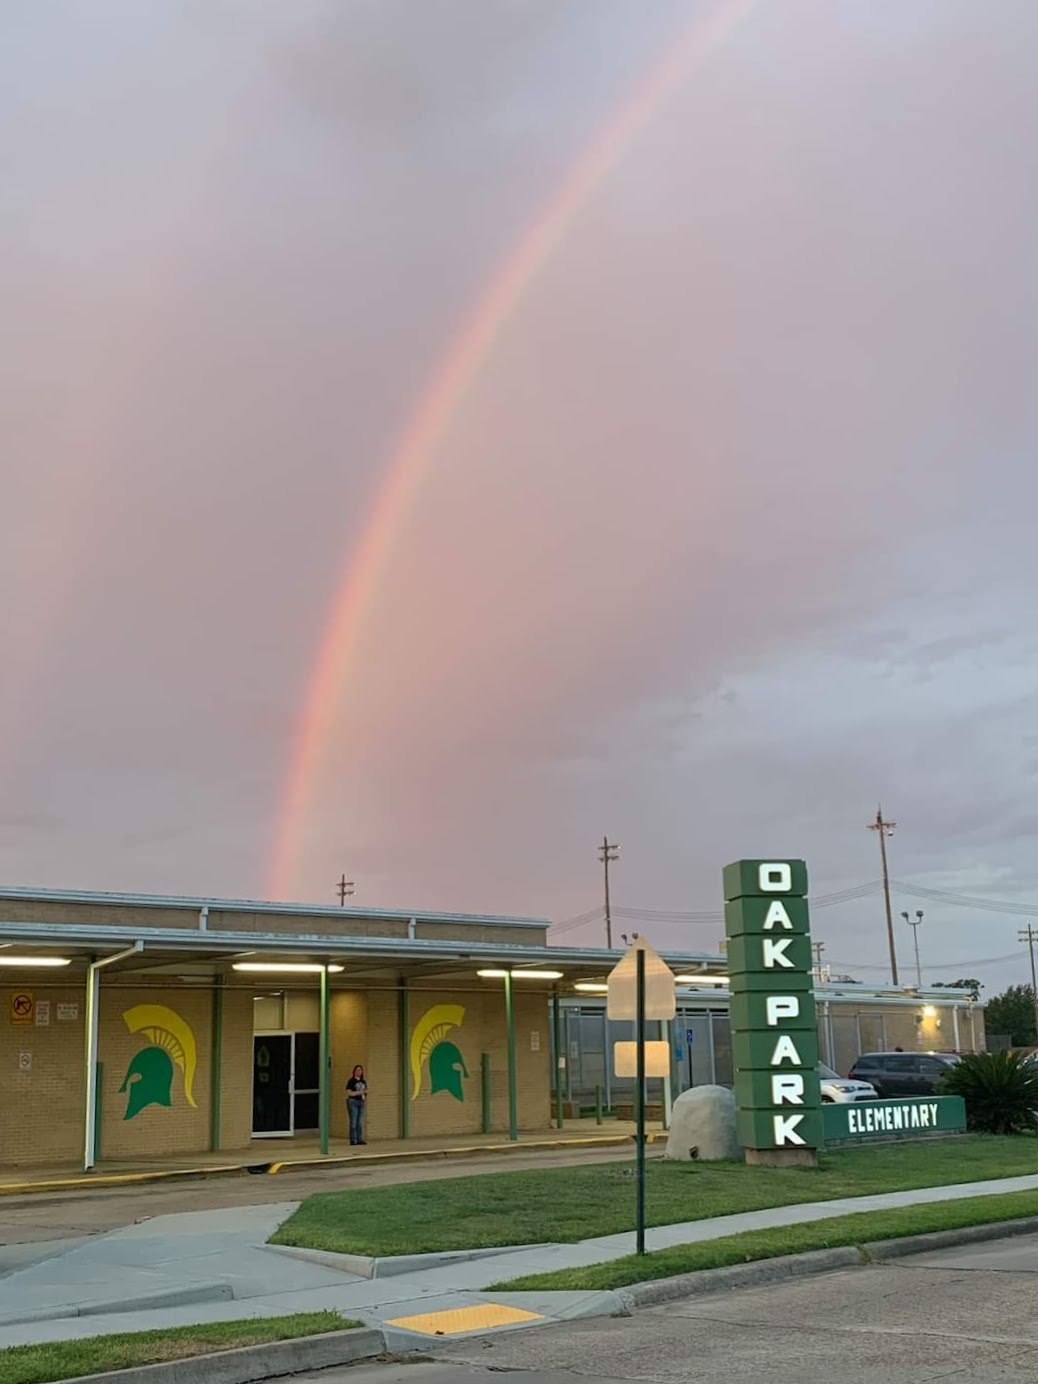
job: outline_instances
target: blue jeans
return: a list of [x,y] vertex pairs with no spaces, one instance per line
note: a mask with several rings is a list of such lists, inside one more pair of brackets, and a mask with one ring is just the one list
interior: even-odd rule
[[364,1136],[364,1113],[365,1101],[354,1097],[347,1097],[350,1140],[351,1144],[361,1143]]

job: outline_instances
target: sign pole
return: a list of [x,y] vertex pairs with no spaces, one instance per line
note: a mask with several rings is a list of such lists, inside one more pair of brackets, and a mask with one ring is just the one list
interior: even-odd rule
[[637,1068],[636,1084],[637,1206],[636,1253],[642,1256],[645,1252],[645,1144],[646,1140],[645,1121],[645,954],[643,948],[637,951],[636,994],[637,1013],[636,1020]]

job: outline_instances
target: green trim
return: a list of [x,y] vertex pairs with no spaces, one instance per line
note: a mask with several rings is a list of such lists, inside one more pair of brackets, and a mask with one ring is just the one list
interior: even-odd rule
[[408,1055],[410,1025],[409,1016],[409,996],[406,979],[401,976],[398,997],[398,1046],[399,1068],[399,1138],[405,1139],[409,1138],[409,1080]]
[[482,1111],[482,1132],[486,1134],[490,1133],[492,1128],[491,1111],[491,1061],[490,1054],[484,1052],[481,1056],[481,1089]]
[[95,1066],[95,1119],[93,1157],[95,1165],[102,1158],[103,1105],[103,1075],[104,1067],[102,1062],[97,1062]]
[[320,1151],[322,1155],[328,1155],[330,1147],[330,1084],[329,999],[329,975],[327,965],[321,967],[319,993],[320,999],[319,1076],[319,1123]]
[[224,989],[224,976],[217,977],[212,999],[211,1046],[210,1150],[215,1152],[220,1150],[222,1142],[222,1068]]
[[512,974],[507,972],[504,979],[508,1067],[509,1141],[518,1141],[516,1038]]
[[555,1070],[553,1076],[553,1085],[555,1096],[555,1127],[561,1130],[564,1126],[564,1118],[562,1084],[562,1063],[563,1057],[561,1043],[561,998],[557,991],[552,997],[552,1011],[554,1040],[553,1045]]

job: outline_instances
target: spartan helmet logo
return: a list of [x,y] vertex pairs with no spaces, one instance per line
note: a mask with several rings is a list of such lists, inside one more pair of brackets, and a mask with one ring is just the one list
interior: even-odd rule
[[469,1077],[462,1054],[455,1044],[449,1041],[442,1041],[435,1046],[429,1056],[429,1070],[432,1094],[442,1091],[447,1091],[459,1101],[464,1101],[463,1077]]
[[158,1005],[138,1005],[125,1012],[123,1017],[130,1034],[139,1033],[149,1040],[149,1046],[138,1052],[130,1062],[120,1092],[129,1095],[124,1120],[131,1120],[149,1105],[173,1106],[172,1091],[176,1067],[182,1072],[185,1098],[190,1106],[197,1107],[192,1091],[197,1062],[196,1044],[192,1030],[183,1018],[169,1007]]
[[463,1023],[465,1010],[461,1005],[445,1004],[431,1007],[414,1027],[410,1043],[410,1056],[412,1076],[412,1101],[417,1099],[421,1093],[424,1067],[428,1065],[431,1093],[447,1092],[460,1102],[464,1100],[463,1078],[468,1076],[466,1064],[458,1047],[451,1041],[446,1040],[446,1034]]

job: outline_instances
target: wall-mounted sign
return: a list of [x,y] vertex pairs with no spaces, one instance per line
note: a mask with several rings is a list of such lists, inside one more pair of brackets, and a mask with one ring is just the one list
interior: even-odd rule
[[812,983],[806,864],[802,861],[740,860],[724,868],[724,884],[731,1020],[738,1135],[750,1161],[765,1161],[776,1150],[805,1152],[818,1149],[823,1141],[817,1073],[818,1045]]
[[10,1020],[13,1025],[30,1025],[34,1023],[35,1001],[33,992],[18,991],[11,994]]
[[79,1008],[78,1004],[63,1003],[57,1003],[57,1018],[59,1022],[77,1021],[79,1016]]
[[32,1068],[32,1056],[31,1052],[20,1052],[18,1063],[19,1071],[24,1072],[29,1072]]
[[35,1010],[35,1024],[40,1027],[49,1026],[51,1019],[51,1001],[40,1000],[36,1003]]

